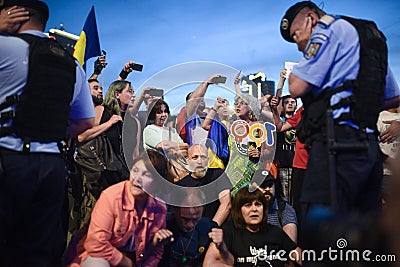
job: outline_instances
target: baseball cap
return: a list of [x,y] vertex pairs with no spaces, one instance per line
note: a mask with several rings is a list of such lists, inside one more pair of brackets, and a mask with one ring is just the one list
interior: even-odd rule
[[282,36],[286,41],[294,43],[295,42],[291,36],[290,35],[290,28],[292,23],[296,16],[303,8],[307,7],[311,9],[318,9],[317,5],[314,3],[310,1],[301,1],[303,2],[298,2],[290,7],[286,12],[281,21],[280,26],[280,31]]
[[0,0],[0,10],[7,7],[18,6],[31,8],[41,13],[42,15],[45,19],[47,21],[49,17],[49,10],[47,4],[42,1],[36,0]]

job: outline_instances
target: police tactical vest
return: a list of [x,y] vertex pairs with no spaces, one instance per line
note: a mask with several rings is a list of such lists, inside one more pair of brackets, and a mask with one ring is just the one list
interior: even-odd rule
[[0,136],[4,136],[14,134],[23,139],[25,143],[30,141],[47,142],[59,142],[66,139],[68,122],[69,118],[70,104],[72,100],[76,78],[76,67],[74,58],[53,39],[40,37],[29,34],[20,34],[16,36],[24,40],[29,43],[29,61],[28,78],[24,91],[19,95],[8,96],[6,102],[0,105],[0,110],[17,103],[15,111],[7,112],[8,116],[2,116],[2,123],[13,118],[12,126],[8,127],[2,127]]
[[358,32],[360,45],[360,65],[357,79],[345,81],[343,85],[335,89],[327,88],[316,98],[310,92],[302,98],[304,108],[302,120],[297,129],[298,137],[301,142],[311,144],[313,138],[313,134],[320,133],[324,135],[326,128],[326,111],[330,104],[330,98],[334,94],[347,89],[353,89],[352,95],[343,99],[338,103],[331,107],[333,111],[341,107],[350,106],[350,112],[342,114],[336,121],[341,121],[350,120],[359,126],[360,132],[364,132],[368,128],[376,130],[376,124],[379,114],[382,109],[388,62],[388,51],[385,37],[374,22],[365,20],[341,16],[341,18],[346,20],[354,26]]

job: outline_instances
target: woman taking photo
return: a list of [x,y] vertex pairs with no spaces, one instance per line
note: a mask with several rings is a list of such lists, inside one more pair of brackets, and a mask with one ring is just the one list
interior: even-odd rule
[[[231,215],[232,220],[227,222],[222,225],[222,229],[213,228],[209,235],[213,242],[211,243],[206,255],[203,266],[239,266],[243,267],[252,266],[283,266],[284,262],[292,263],[289,260],[289,252],[293,259],[298,258],[297,263],[301,265],[301,249],[278,227],[266,223],[268,215],[268,204],[264,195],[260,190],[246,186],[239,190],[232,202]],[[287,261],[282,261],[284,257]]]
[[163,253],[163,243],[169,241],[170,236],[165,228],[166,224],[166,204],[152,197],[148,192],[157,192],[157,178],[166,179],[167,169],[165,158],[159,153],[155,151],[146,151],[136,158],[131,169],[129,181],[123,181],[104,190],[97,202],[93,210],[86,239],[84,243],[85,251],[78,256],[70,266],[75,267],[79,266],[86,267],[101,267],[118,266],[122,267],[143,266],[157,266]]

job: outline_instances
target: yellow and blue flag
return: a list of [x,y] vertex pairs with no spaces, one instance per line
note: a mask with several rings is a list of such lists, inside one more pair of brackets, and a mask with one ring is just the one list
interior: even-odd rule
[[93,5],[84,25],[83,29],[77,42],[74,47],[73,55],[79,62],[83,66],[88,59],[93,57],[100,56],[101,52],[98,33],[97,28],[94,6]]

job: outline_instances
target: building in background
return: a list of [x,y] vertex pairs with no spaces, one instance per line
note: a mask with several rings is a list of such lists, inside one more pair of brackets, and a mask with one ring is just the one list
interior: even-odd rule
[[250,94],[257,98],[260,98],[265,95],[269,94],[274,95],[275,93],[275,82],[271,80],[267,80],[265,73],[261,72],[242,77],[241,83],[240,86],[241,92]]
[[55,38],[57,42],[61,45],[72,55],[73,47],[74,49],[75,44],[79,38],[80,37],[74,34],[70,33],[69,33],[63,30],[57,29],[50,29],[48,34],[49,34],[50,37]]

